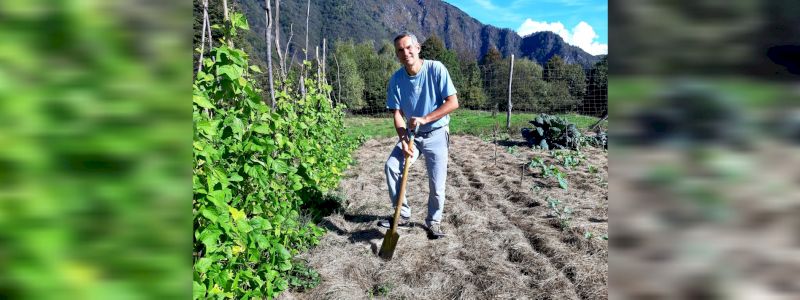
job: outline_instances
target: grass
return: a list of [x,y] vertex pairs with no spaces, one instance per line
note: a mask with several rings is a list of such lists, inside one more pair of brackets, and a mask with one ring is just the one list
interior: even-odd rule
[[[498,134],[508,132],[512,137],[518,136],[521,128],[530,126],[528,122],[536,117],[537,113],[522,113],[512,112],[510,130],[505,131],[506,119],[506,113],[499,113],[493,118],[491,112],[465,109],[459,109],[451,114],[450,129],[452,134],[463,134],[479,136],[492,134],[496,123],[499,127]],[[357,136],[363,134],[368,138],[372,138],[391,137],[396,135],[390,115],[387,113],[385,117],[349,117],[345,118],[345,126],[347,127],[349,134]],[[563,117],[576,125],[579,129],[584,130],[596,122],[599,118],[574,114],[557,114],[558,116]],[[607,128],[607,121],[604,122]]]
[[[790,91],[785,84],[737,77],[698,77],[691,81],[698,83],[702,83],[731,97],[734,101],[748,108],[761,108],[772,105],[778,101],[787,97]],[[609,109],[613,112],[619,111],[625,107],[653,101],[661,94],[671,88],[669,78],[647,77],[648,76],[638,77],[612,76],[609,80]]]

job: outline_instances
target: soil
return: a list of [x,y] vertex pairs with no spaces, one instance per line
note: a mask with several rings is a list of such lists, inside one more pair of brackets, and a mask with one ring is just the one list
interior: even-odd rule
[[[577,166],[565,170],[569,186],[567,190],[560,188],[555,178],[545,178],[539,169],[526,167],[533,157],[542,157],[548,164],[557,164],[556,158],[548,151],[529,148],[519,141],[507,141],[497,144],[472,136],[452,136],[451,141],[443,226],[447,236],[440,239],[430,239],[424,222],[427,212],[428,180],[423,157],[410,167],[407,196],[412,208],[413,229],[399,229],[400,239],[392,260],[385,261],[376,256],[386,230],[377,226],[377,221],[392,214],[383,168],[397,138],[368,140],[354,155],[356,162],[346,173],[338,191],[344,200],[342,212],[325,217],[321,225],[328,229],[318,246],[300,257],[321,274],[321,284],[304,292],[286,291],[279,297],[285,299],[362,299],[366,298],[411,299],[607,299],[608,265],[608,160],[607,151],[589,146],[580,151],[586,158]],[[548,205],[550,199],[558,200],[573,211],[568,226],[562,228],[559,219]]]
[[797,147],[766,139],[760,139],[748,150],[739,150],[717,145],[696,146],[688,148],[662,146],[645,148],[615,147],[611,153],[614,203],[611,213],[613,217],[610,263],[613,267],[613,276],[609,283],[612,298],[631,299],[800,299],[800,184],[800,152]]

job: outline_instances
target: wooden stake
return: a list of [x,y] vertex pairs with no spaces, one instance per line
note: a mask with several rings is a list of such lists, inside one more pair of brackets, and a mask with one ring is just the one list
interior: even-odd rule
[[497,165],[497,146],[498,148],[497,136],[498,128],[499,126],[496,119],[495,118],[494,137],[494,160],[495,168]]
[[514,59],[514,55],[512,53],[510,61],[510,70],[508,88],[508,99],[507,116],[507,120],[506,129],[510,131],[510,120],[512,107],[511,94],[511,90],[513,74]]

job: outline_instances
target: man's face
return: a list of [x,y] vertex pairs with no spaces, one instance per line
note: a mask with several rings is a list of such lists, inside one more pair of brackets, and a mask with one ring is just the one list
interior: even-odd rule
[[414,43],[412,38],[407,36],[400,39],[395,43],[395,47],[396,55],[398,59],[403,65],[408,66],[412,66],[416,63],[419,58],[419,53],[421,49],[419,43]]

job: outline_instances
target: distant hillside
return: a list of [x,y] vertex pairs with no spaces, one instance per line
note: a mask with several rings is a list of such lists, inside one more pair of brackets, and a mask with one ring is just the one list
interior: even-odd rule
[[[309,23],[309,57],[313,57],[314,45],[322,45],[322,36],[331,41],[338,39],[351,39],[357,42],[369,40],[378,41],[391,39],[398,31],[407,30],[415,33],[422,42],[433,33],[441,37],[447,47],[463,55],[480,59],[491,47],[495,47],[505,56],[513,55],[531,58],[542,64],[554,55],[559,54],[567,63],[579,63],[588,69],[601,58],[590,54],[577,47],[566,44],[560,37],[550,32],[540,32],[523,38],[511,29],[503,29],[481,23],[456,7],[439,0],[316,0],[311,3]],[[289,36],[291,23],[294,33],[290,50],[302,55],[301,50],[305,44],[306,1],[281,1],[280,10],[281,42],[285,43]],[[265,4],[263,0],[238,0],[248,18],[252,31],[247,37],[257,55],[264,57]]]
[[580,64],[584,66],[591,66],[603,56],[593,56],[587,53],[578,47],[567,44],[560,36],[552,32],[546,32],[538,32],[524,37],[521,42],[520,49],[522,56],[538,62],[543,65],[546,61],[554,55],[558,55],[563,58],[566,63],[571,64]]

